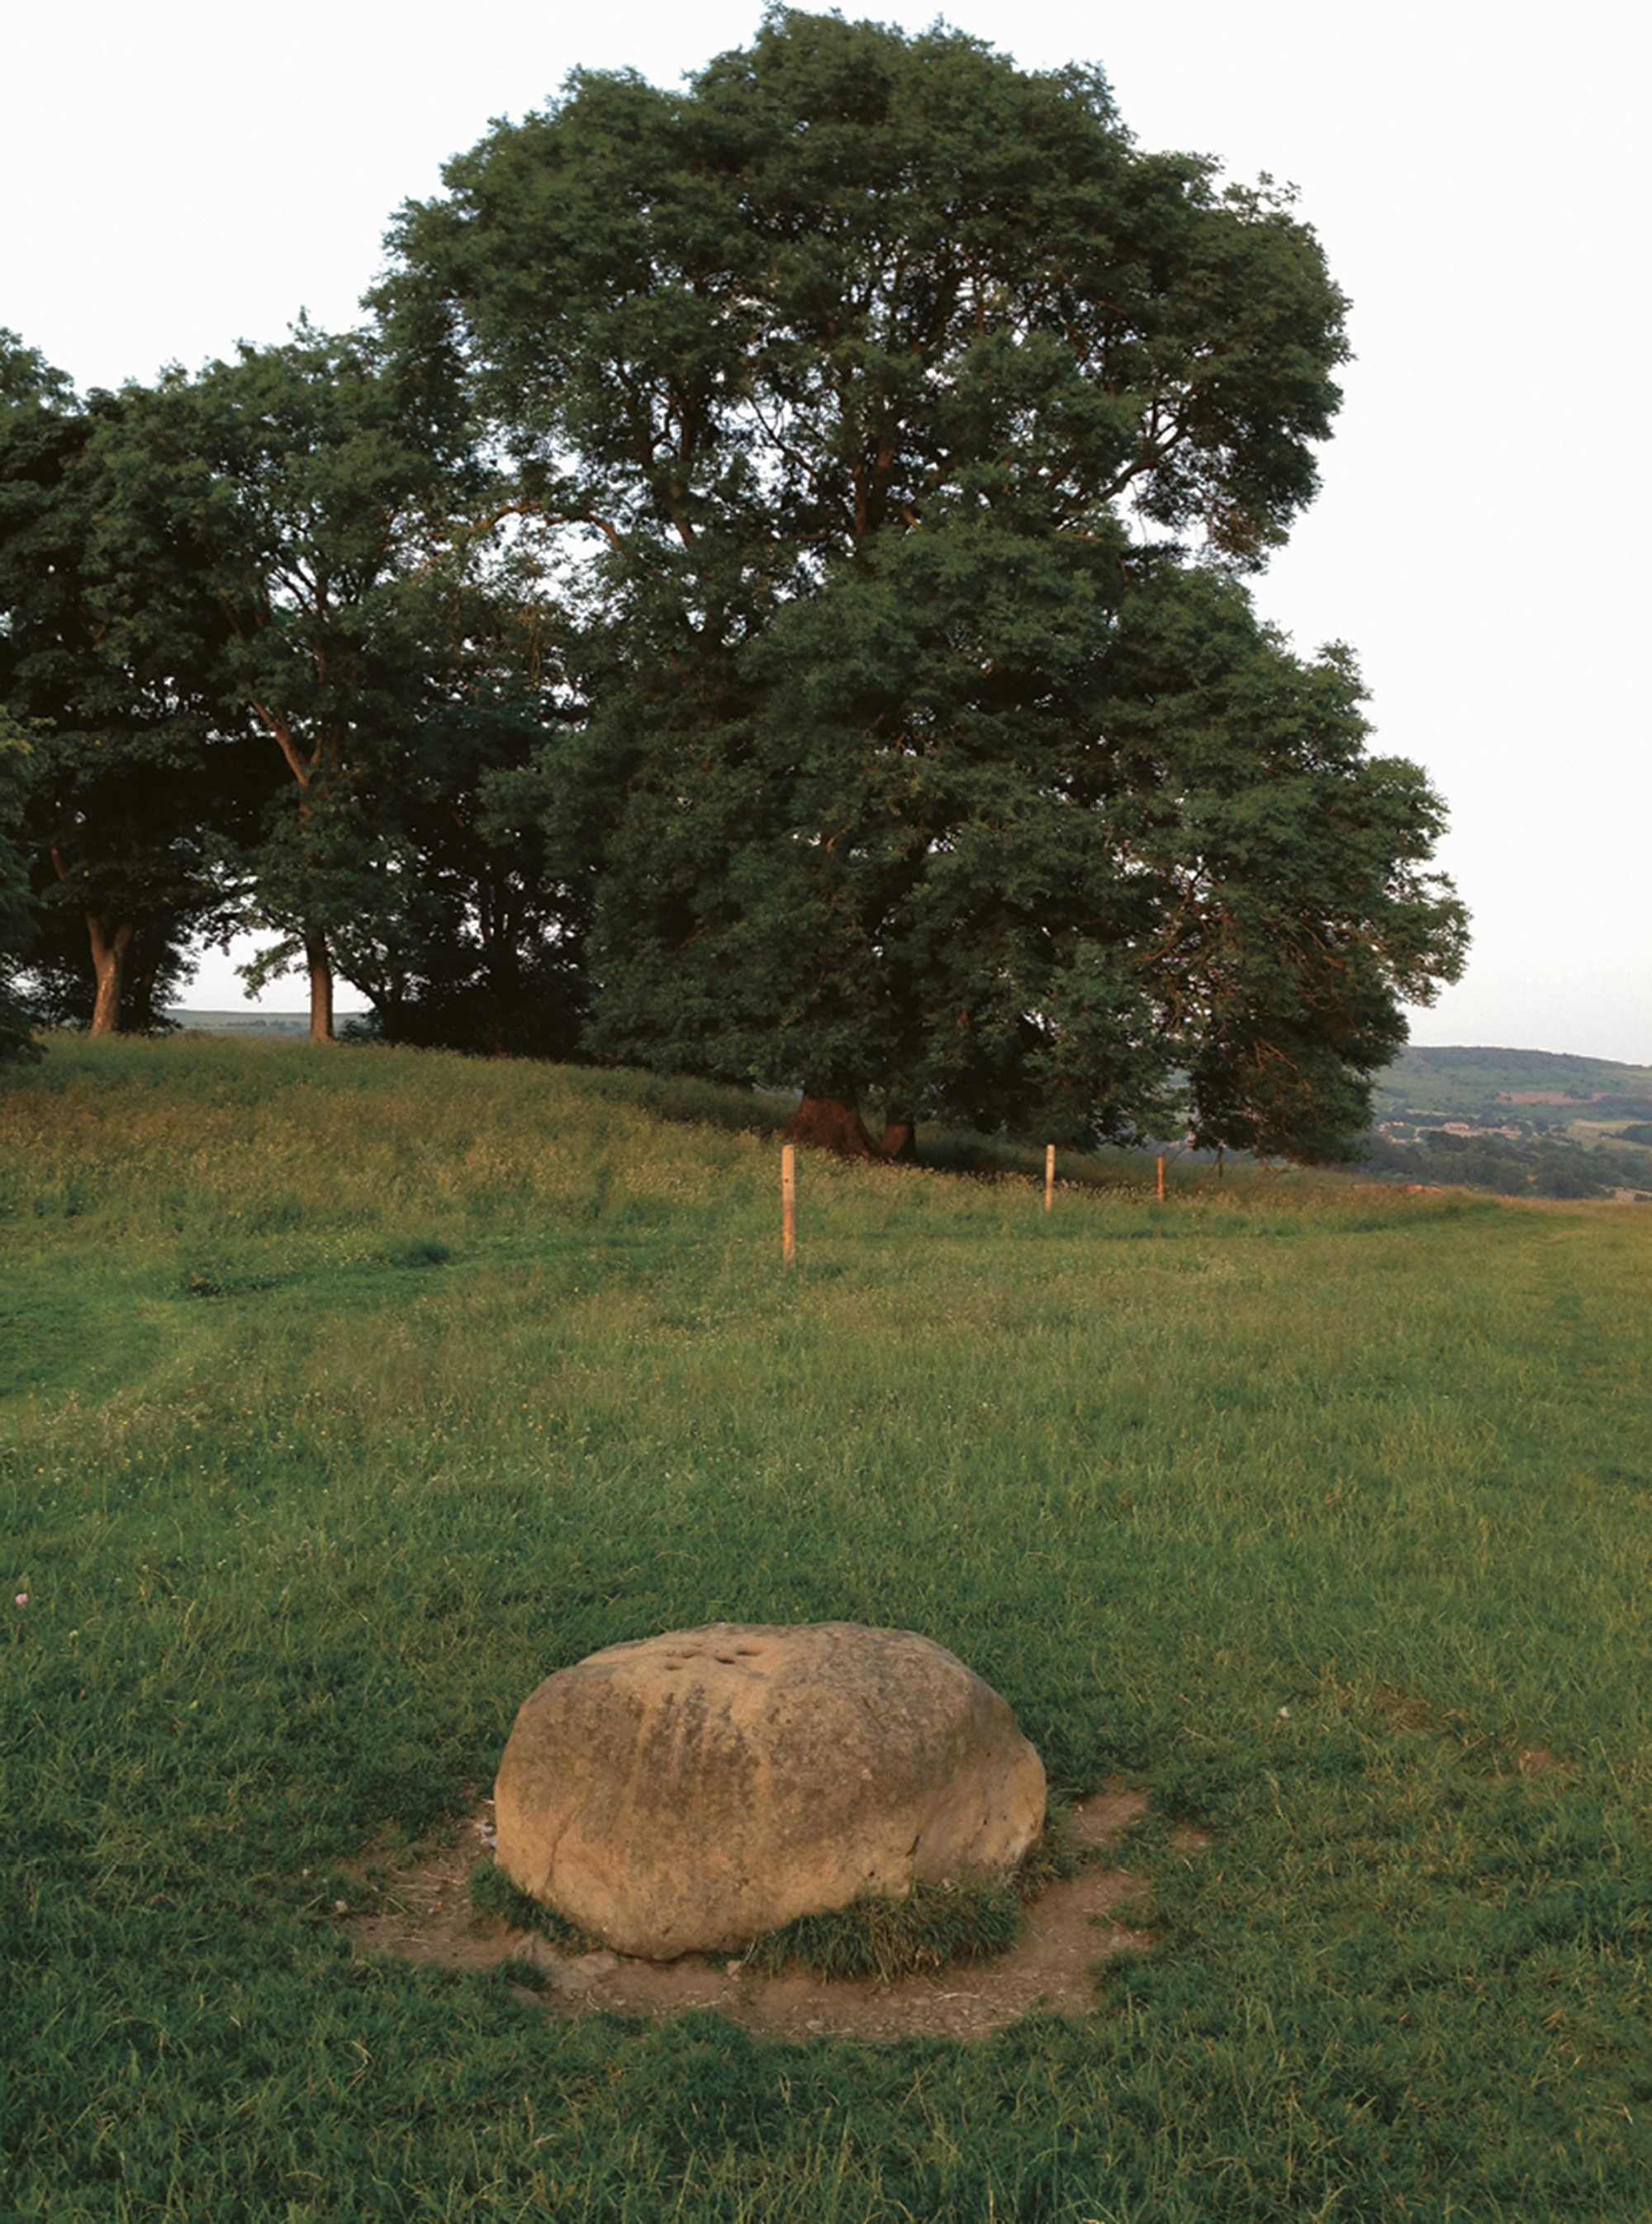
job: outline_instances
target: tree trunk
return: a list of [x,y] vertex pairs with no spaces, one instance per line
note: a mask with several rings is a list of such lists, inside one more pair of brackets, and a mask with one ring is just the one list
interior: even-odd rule
[[834,1096],[815,1095],[805,1090],[796,1114],[782,1132],[784,1140],[832,1152],[847,1159],[877,1159],[884,1155],[868,1132],[855,1104]]
[[881,1142],[881,1155],[892,1162],[915,1164],[917,1157],[915,1115],[910,1110],[887,1115]]
[[97,992],[90,1031],[92,1037],[107,1036],[118,1033],[126,960],[134,931],[131,922],[122,923],[110,935],[105,920],[90,913],[86,916]]
[[325,934],[306,929],[304,938],[310,985],[310,1020],[309,1039],[312,1043],[334,1041],[333,975],[330,953]]

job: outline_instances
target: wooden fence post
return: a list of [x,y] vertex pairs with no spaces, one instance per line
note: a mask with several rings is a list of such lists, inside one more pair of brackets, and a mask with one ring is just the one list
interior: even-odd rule
[[1157,1155],[1157,1201],[1162,1204],[1164,1200],[1165,1193],[1164,1155],[1161,1153]]
[[781,1181],[783,1262],[789,1267],[795,1261],[795,1203],[796,1192],[794,1147],[789,1144],[783,1147]]
[[1052,1209],[1055,1177],[1056,1147],[1051,1144],[1046,1147],[1045,1163],[1044,1210],[1048,1212]]

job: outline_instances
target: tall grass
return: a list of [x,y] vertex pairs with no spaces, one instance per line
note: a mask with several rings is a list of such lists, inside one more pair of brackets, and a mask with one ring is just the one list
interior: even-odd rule
[[[1157,1202],[1136,1168],[1064,1187],[1046,1216],[1038,1185],[806,1162],[795,1269],[779,1264],[776,1108],[766,1100],[529,1065],[189,1039],[157,1045],[66,1043],[0,1091],[0,1678],[7,1972],[0,2208],[20,2218],[1179,2219],[1652,2217],[1649,1641],[1652,1223],[1630,1208],[1522,1209],[1259,1173]],[[1093,2018],[1035,2021],[985,2044],[777,2047],[705,2016],[658,2028],[554,2023],[501,1986],[361,1957],[335,1913],[364,1849],[386,1867],[485,1791],[517,1703],[543,1674],[605,1643],[707,1621],[831,1618],[914,1627],[957,1651],[1008,1696],[1063,1793],[1124,1772],[1154,1795],[1131,1866],[1153,1880],[1156,1951],[1103,1976]],[[1197,1862],[1169,1843],[1181,1820],[1214,1834]]]

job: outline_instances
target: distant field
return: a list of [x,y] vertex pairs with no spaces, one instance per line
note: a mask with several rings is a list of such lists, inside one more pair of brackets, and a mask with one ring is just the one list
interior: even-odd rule
[[307,1039],[309,1026],[308,1010],[281,1012],[254,1010],[214,1011],[174,1007],[167,1015],[173,1023],[186,1030],[243,1039]]
[[[1220,1182],[1176,1166],[1162,1207],[1143,1163],[1066,1160],[1053,1213],[1035,1181],[804,1163],[797,1267],[779,1263],[776,1104],[629,1076],[194,1035],[154,1044],[56,1039],[41,1065],[0,1083],[0,1898],[8,1949],[0,2127],[5,2215],[35,2220],[691,2219],[697,2224],[1201,2224],[1220,2220],[1631,2220],[1652,2217],[1652,1225],[1633,1210],[1520,1206],[1246,1169]],[[334,1909],[454,1829],[489,1785],[515,1706],[543,1674],[610,1641],[708,1621],[836,1618],[922,1629],[1004,1690],[1065,1794],[1122,1778],[1151,1803],[1126,1854],[1153,1950],[1104,1973],[1089,2016],[1035,2019],[987,2041],[779,2046],[703,2013],[670,2024],[556,2021],[511,1985],[364,1956]],[[1189,1823],[1212,1840],[1196,1862],[1170,1846]]]

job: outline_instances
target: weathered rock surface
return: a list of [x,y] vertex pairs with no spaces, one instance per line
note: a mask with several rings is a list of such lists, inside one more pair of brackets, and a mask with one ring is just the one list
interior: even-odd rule
[[619,1952],[662,1962],[690,1951],[731,1950],[799,1915],[841,1907],[864,1892],[903,1898],[916,1883],[1005,1875],[1036,1841],[1045,1816],[1045,1772],[1006,1702],[946,1649],[915,1633],[835,1622],[791,1627],[720,1624],[610,1647],[546,1678],[523,1703],[507,1745],[495,1791],[498,1861],[513,1880]]

